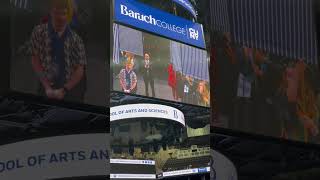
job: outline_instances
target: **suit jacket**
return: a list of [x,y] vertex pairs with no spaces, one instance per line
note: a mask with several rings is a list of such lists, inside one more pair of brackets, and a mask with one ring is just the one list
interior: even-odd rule
[[149,66],[148,70],[146,67],[145,69],[145,61],[143,61],[142,68],[141,66],[142,70],[143,78],[146,79],[153,79],[153,62],[151,61],[149,61]]

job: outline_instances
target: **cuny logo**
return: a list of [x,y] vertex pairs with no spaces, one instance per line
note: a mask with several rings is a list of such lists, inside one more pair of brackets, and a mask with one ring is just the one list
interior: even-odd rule
[[196,30],[192,28],[189,28],[190,38],[197,40],[198,40],[199,36],[199,32]]
[[125,5],[121,4],[120,6],[121,10],[121,14],[128,17],[147,23],[176,33],[182,34],[189,37],[191,39],[198,40],[199,38],[199,31],[192,28],[186,29],[188,28],[178,26],[178,25],[168,23],[164,21],[159,20],[155,18],[151,15],[147,15],[136,12],[130,9]]

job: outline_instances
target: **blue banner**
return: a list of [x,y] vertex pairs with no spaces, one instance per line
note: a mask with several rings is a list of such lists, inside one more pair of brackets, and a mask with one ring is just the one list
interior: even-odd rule
[[205,44],[203,28],[201,24],[194,23],[191,21],[178,17],[166,12],[158,10],[154,8],[150,7],[138,2],[129,0],[115,0],[115,21],[121,23],[141,29],[150,32],[178,41],[191,45],[205,49],[206,48]]
[[186,9],[195,17],[197,16],[197,14],[193,6],[190,2],[189,0],[173,0],[174,2],[180,5]]

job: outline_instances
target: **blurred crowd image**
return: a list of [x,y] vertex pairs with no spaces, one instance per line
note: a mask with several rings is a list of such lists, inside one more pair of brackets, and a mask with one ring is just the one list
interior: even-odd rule
[[263,50],[237,45],[232,42],[230,37],[230,33],[223,33],[213,52],[214,76],[213,90],[216,114],[214,122],[214,125],[237,130],[294,140],[308,142],[320,142],[319,129],[320,108],[319,73],[319,68],[317,64],[307,64],[304,59],[293,59],[270,54]]

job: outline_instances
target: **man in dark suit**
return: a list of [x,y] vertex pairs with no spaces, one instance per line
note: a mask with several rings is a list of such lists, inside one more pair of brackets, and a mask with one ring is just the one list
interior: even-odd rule
[[152,65],[153,65],[150,59],[150,55],[147,53],[145,53],[144,58],[144,64],[142,70],[145,86],[146,96],[149,96],[149,84],[150,84],[152,91],[152,97],[155,97],[154,82],[153,76],[153,72]]

